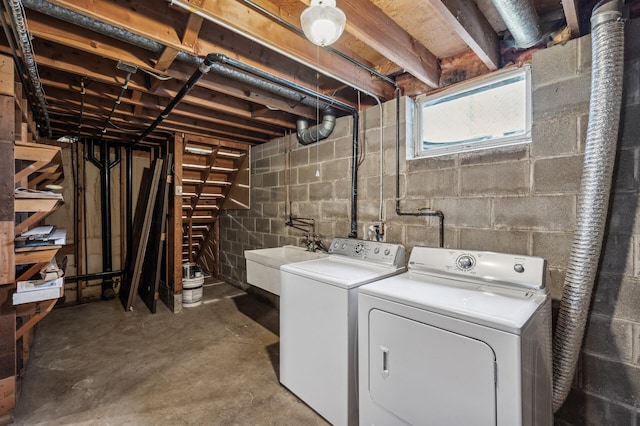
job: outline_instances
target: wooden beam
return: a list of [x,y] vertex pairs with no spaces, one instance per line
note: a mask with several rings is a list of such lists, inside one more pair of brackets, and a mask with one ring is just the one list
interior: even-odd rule
[[179,20],[175,19],[175,15],[170,13],[164,2],[151,1],[117,2],[110,0],[53,0],[50,2],[64,8],[72,10],[80,14],[90,17],[144,37],[157,40],[162,39],[165,45],[179,49],[183,49],[177,29],[181,27]]
[[432,87],[439,87],[440,70],[438,60],[430,51],[415,39],[380,9],[368,0],[349,0],[340,4],[347,17],[346,30],[369,46],[378,51],[426,84]]
[[[36,313],[16,331],[15,340],[17,340],[33,327],[52,310],[58,300],[59,299],[53,299],[40,302],[36,302]],[[45,306],[44,310],[42,310],[41,305],[44,304]]]
[[190,14],[188,20],[182,40],[182,45],[195,50],[196,42],[198,38],[199,33],[204,20],[203,18],[199,16],[194,14]]
[[435,10],[437,10],[447,23],[491,70],[495,70],[499,68],[500,64],[500,53],[498,37],[491,25],[479,9],[476,2],[461,0],[428,0]]
[[[244,84],[217,75],[204,77],[199,83],[200,87],[195,87],[182,102],[191,103],[251,118],[249,102],[266,105],[284,112],[290,113],[307,118],[315,118],[315,109],[281,98],[266,91],[255,88],[249,88]],[[112,61],[118,61],[117,57],[110,57],[110,60],[83,53],[63,45],[56,45],[54,49],[48,44],[35,40],[34,47],[38,53],[37,60],[40,67],[47,67],[40,72],[42,79],[54,80],[61,79],[46,68],[67,73],[72,73],[109,84],[122,84],[114,79],[115,65]],[[157,90],[154,94],[172,99],[195,70],[192,65],[183,63],[175,63],[167,74],[174,79],[164,82],[162,88]],[[145,85],[137,81],[135,75],[129,83],[129,89],[147,92]],[[3,46],[0,51],[10,53],[10,48]],[[69,77],[71,86],[73,78]]]
[[[197,120],[223,126],[220,128],[230,130],[234,128],[253,133],[262,133],[273,137],[277,137],[283,134],[283,129],[261,122],[236,117],[228,114],[205,110],[185,102],[180,104],[172,113],[176,117],[181,117],[185,122]],[[141,97],[135,103],[133,95],[131,99],[121,98],[121,107],[115,111],[115,119],[121,114],[123,122],[132,117],[153,121],[164,108],[163,103],[165,99],[152,101],[150,95],[144,101]],[[93,111],[99,112],[96,106],[108,111],[118,96],[109,94],[99,85],[94,85],[85,92],[85,103],[94,106]],[[70,94],[53,82],[47,89],[47,100],[53,105],[62,105],[80,110],[80,101],[71,99]],[[296,128],[291,122],[285,127],[291,129]],[[91,107],[85,105],[85,112],[91,112]],[[134,107],[133,114],[124,105]]]
[[168,257],[168,280],[175,293],[182,293],[182,184],[182,168],[184,147],[181,135],[176,135],[173,142],[169,144],[169,151],[173,154],[174,158],[173,190],[170,194],[169,201],[170,206],[167,247]]
[[339,80],[362,90],[376,95],[383,99],[391,99],[395,93],[392,85],[384,81],[372,79],[370,73],[358,66],[323,49],[317,48],[304,37],[286,28],[267,17],[235,0],[205,0],[189,2],[189,6],[192,11],[202,15],[224,27],[229,28],[251,40],[332,78]]
[[566,21],[569,28],[571,32],[571,37],[576,37],[580,36],[579,16],[577,6],[577,0],[562,0],[562,4]]

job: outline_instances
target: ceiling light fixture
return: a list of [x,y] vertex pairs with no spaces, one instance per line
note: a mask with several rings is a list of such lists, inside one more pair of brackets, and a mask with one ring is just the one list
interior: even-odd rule
[[313,43],[322,47],[330,45],[337,41],[344,30],[346,21],[346,17],[343,11],[336,7],[336,0],[311,0],[311,5],[303,11],[300,17],[302,28],[306,37]]

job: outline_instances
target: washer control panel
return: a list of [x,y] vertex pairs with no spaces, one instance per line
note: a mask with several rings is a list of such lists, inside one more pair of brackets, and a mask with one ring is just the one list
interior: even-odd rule
[[544,288],[546,266],[544,259],[538,257],[501,253],[481,251],[473,251],[425,247],[413,247],[408,267],[409,271],[440,276],[445,276],[463,281],[472,282],[482,285],[489,284],[534,290]]
[[405,260],[405,250],[402,245],[364,240],[344,238],[335,238],[332,242],[328,250],[329,254],[345,256],[380,264],[397,267],[403,267]]

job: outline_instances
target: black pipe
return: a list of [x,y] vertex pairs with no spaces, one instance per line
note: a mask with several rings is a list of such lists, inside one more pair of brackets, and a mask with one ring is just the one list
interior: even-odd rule
[[[120,161],[120,149],[115,150],[116,158],[112,163],[110,157],[110,147],[108,141],[103,140],[100,145],[100,160],[95,158],[94,145],[94,140],[89,141],[89,158],[100,171],[101,183],[101,216],[102,238],[102,251],[103,271],[110,272],[112,268],[112,250],[111,209],[111,198],[110,169],[116,166]],[[115,292],[112,280],[108,277],[102,282],[102,297],[109,300],[115,296]]]
[[71,276],[65,276],[64,278],[65,282],[70,282],[83,281],[100,278],[108,278],[116,276],[122,276],[125,272],[121,270],[119,271],[108,271],[81,275]]
[[[357,189],[358,167],[358,145],[359,117],[357,113],[353,115],[353,129],[352,152],[352,183],[351,206],[351,228],[349,238],[357,238]],[[383,155],[382,151],[379,155]]]
[[[130,259],[131,257],[132,248],[133,208],[133,150],[131,146],[126,147],[126,195],[125,193],[126,199],[126,237],[127,241],[126,248],[126,259]],[[127,270],[129,265],[125,265]]]
[[422,208],[412,212],[406,212],[401,210],[400,203],[400,121],[400,91],[396,89],[396,172],[396,186],[395,209],[397,216],[437,216],[439,219],[439,247],[444,247],[444,213],[439,210],[430,210],[427,208]]
[[100,141],[107,132],[108,127],[111,123],[111,120],[117,108],[121,104],[121,100],[125,93],[128,87],[132,74],[137,71],[137,67],[132,65],[127,64],[119,60],[117,67],[119,70],[123,70],[128,71],[126,75],[125,80],[110,112],[105,121],[105,123],[100,135]]
[[214,61],[215,54],[208,54],[205,58],[203,62],[188,80],[183,87],[176,95],[150,126],[136,139],[132,145],[134,147],[152,133],[162,121],[164,121],[172,111],[178,104],[204,75],[209,72]]
[[310,234],[315,234],[315,220],[312,218],[306,218],[294,217],[290,214],[288,219],[285,223],[285,225],[304,232],[309,232],[309,229],[303,227],[311,228]]

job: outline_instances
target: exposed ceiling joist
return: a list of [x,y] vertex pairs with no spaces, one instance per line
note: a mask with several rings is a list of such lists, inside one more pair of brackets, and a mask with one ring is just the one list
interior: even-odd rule
[[256,11],[245,6],[234,0],[204,0],[187,2],[192,12],[200,14],[208,19],[249,39],[281,54],[288,58],[314,69],[325,75],[369,93],[384,99],[391,99],[394,94],[394,87],[386,82],[380,80],[372,79],[371,73],[338,56],[316,46],[302,36],[282,26]]
[[562,0],[562,4],[567,25],[571,32],[571,35],[575,37],[580,35],[580,29],[578,12],[577,5],[577,0]]
[[488,21],[480,11],[475,2],[463,0],[428,0],[432,5],[442,16],[453,29],[472,50],[487,66],[491,70],[495,70],[499,68],[500,64],[500,59],[499,44],[497,35]]
[[[435,88],[439,87],[440,70],[438,60],[435,55],[417,41],[406,31],[391,19],[381,10],[367,0],[352,0],[340,4],[347,16],[346,31],[355,36],[374,49],[380,52],[386,57],[429,86]],[[380,37],[380,34],[385,34],[385,37]]]
[[[314,92],[362,110],[375,103],[371,96],[359,96],[357,88],[384,100],[395,96],[395,86],[405,95],[416,95],[497,69],[516,55],[525,60],[531,57],[532,50],[514,51],[509,42],[503,43],[506,26],[492,0],[337,0],[337,5],[347,14],[347,29],[338,41],[328,49],[315,47],[300,32],[300,15],[311,0],[176,0],[188,5],[188,11],[168,0],[22,0],[41,78],[51,106],[53,127],[58,135],[73,134],[98,138],[127,74],[116,66],[121,61],[138,68],[131,79],[112,120],[120,129],[109,129],[107,138],[133,142],[136,134],[128,131],[148,127],[158,114],[182,89],[206,55],[217,53],[292,84],[280,87],[229,65],[218,64],[192,88],[160,128],[160,132],[195,132],[203,137],[261,143],[293,130],[299,116],[316,121],[316,107],[307,98]],[[586,5],[576,0],[532,0],[539,15],[554,20],[545,24],[556,29],[566,20],[574,36],[578,35],[579,20],[584,19]],[[8,41],[0,33],[0,52],[12,54]],[[168,134],[153,134],[146,145],[166,140]],[[545,48],[543,42],[532,49]]]

